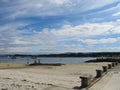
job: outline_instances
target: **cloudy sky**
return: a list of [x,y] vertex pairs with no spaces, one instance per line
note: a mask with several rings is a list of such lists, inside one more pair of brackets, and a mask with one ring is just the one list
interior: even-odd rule
[[57,53],[72,52],[91,52],[112,51],[116,52],[120,51],[120,0],[0,0],[0,54],[7,53],[13,53],[38,54]]

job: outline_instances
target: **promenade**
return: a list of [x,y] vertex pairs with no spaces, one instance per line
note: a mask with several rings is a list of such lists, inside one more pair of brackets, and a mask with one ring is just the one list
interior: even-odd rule
[[111,70],[104,76],[103,75],[102,79],[95,84],[87,90],[120,90],[120,65],[117,66]]

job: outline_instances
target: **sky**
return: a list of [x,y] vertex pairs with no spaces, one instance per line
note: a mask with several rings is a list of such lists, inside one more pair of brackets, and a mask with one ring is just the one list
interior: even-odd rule
[[11,54],[15,53],[20,54],[46,54],[55,53],[76,52],[120,52],[120,0],[0,0],[0,54]]

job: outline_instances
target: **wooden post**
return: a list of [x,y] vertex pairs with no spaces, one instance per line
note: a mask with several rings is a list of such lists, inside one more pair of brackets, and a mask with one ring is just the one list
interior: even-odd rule
[[108,64],[108,69],[111,69],[112,67],[112,65],[110,64]]
[[118,65],[118,62],[115,62],[116,66]]
[[103,70],[103,72],[107,72],[107,66],[102,66]]
[[38,64],[40,64],[40,60],[38,58]]
[[79,77],[81,78],[81,87],[87,87],[91,84],[90,83],[92,76],[90,75],[88,76],[83,76]]
[[102,75],[102,70],[96,70],[96,77],[101,77]]
[[112,66],[113,67],[115,67],[115,63],[113,61]]

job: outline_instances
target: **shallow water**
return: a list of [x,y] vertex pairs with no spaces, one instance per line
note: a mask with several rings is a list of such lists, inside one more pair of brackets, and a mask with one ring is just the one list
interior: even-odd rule
[[[94,59],[96,58],[90,58],[86,57],[88,58],[85,58],[81,57],[83,58],[79,57],[39,57],[36,59],[40,60],[41,63],[76,63],[83,62],[89,60]],[[28,63],[33,63],[35,59],[34,59],[30,57],[23,57],[25,58],[21,57],[17,57],[14,59],[7,57],[0,57],[0,62],[16,62],[25,63],[30,62]]]

